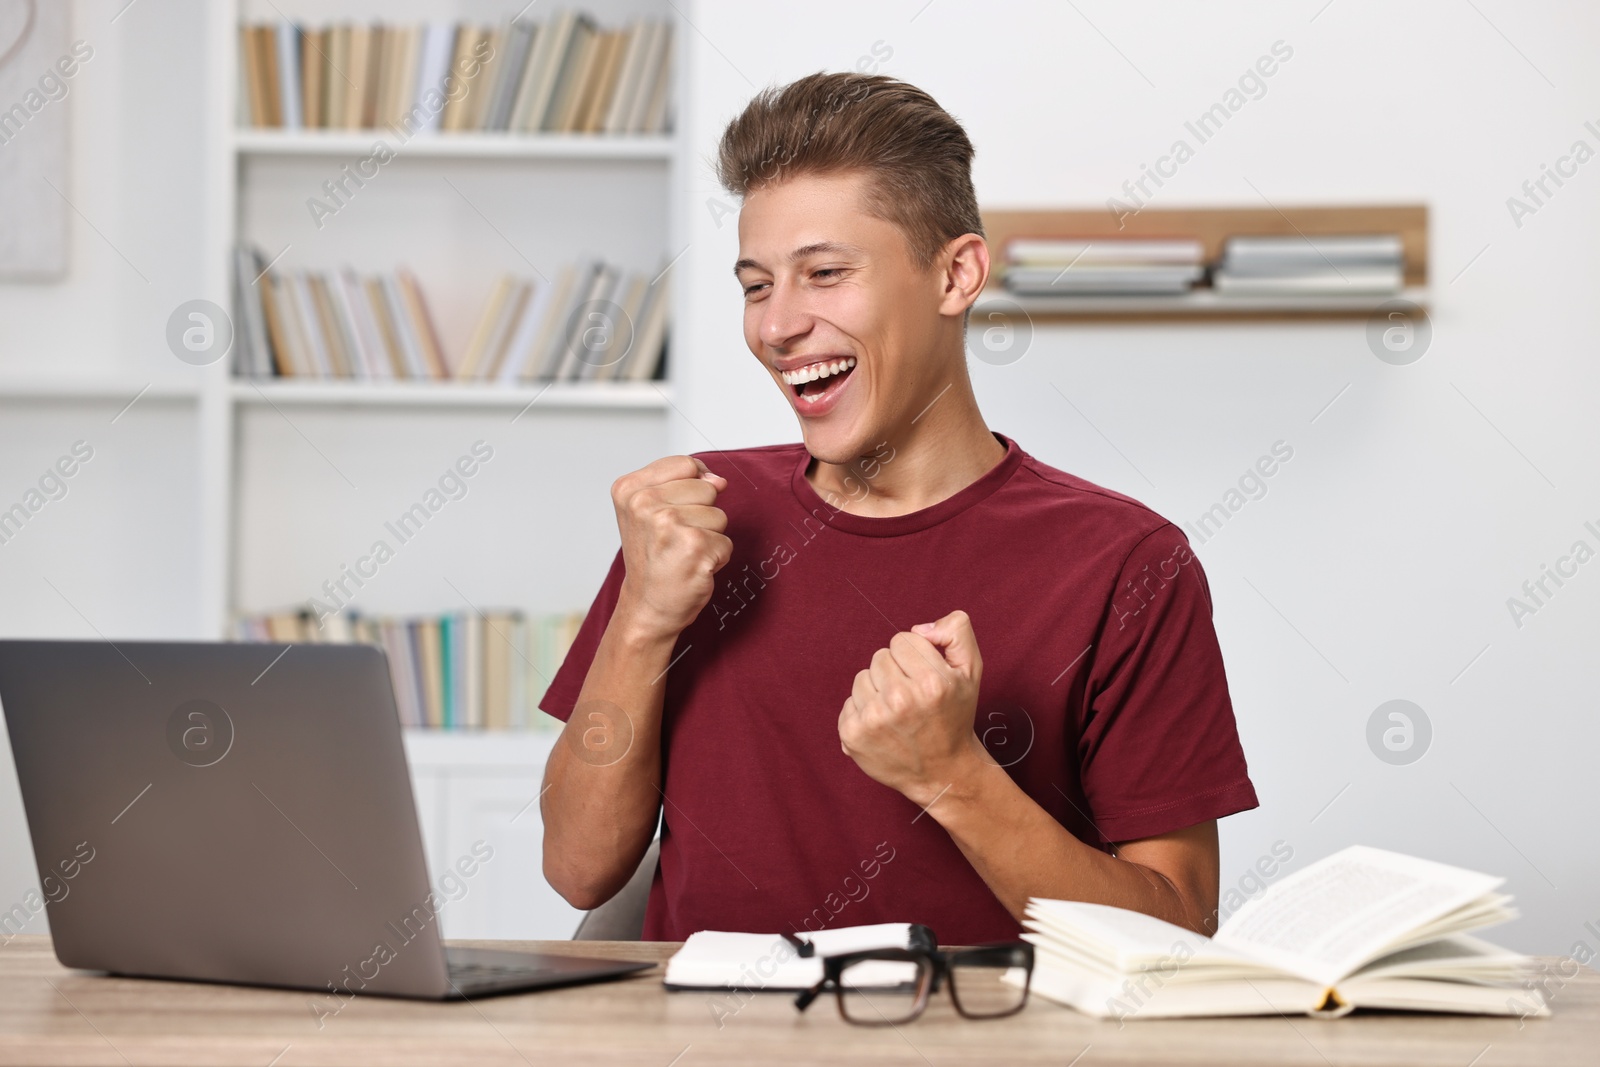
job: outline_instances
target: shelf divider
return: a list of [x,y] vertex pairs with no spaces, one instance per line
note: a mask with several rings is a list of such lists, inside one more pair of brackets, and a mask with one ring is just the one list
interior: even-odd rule
[[1407,287],[1398,294],[1307,296],[1227,296],[1205,286],[1181,295],[1161,296],[1112,296],[1090,295],[1023,296],[995,287],[985,289],[971,312],[981,323],[988,310],[1000,310],[997,300],[1008,300],[1022,309],[1032,321],[1043,323],[1156,321],[1165,322],[1202,321],[1253,321],[1364,318],[1389,300],[1402,299],[1422,307],[1427,303],[1427,290]]
[[100,378],[60,378],[0,377],[0,402],[15,400],[106,402],[128,403],[136,399],[196,401],[201,393],[200,385],[177,382],[151,382],[122,377]]
[[665,410],[670,404],[670,387],[664,382],[611,383],[603,382],[522,383],[512,385],[484,382],[423,381],[364,381],[307,379],[231,380],[229,390],[235,405],[339,406],[344,407],[529,407],[532,413],[540,409]]
[[239,156],[279,157],[368,156],[380,140],[399,158],[615,160],[669,161],[674,147],[671,136],[566,134],[450,133],[423,133],[406,138],[392,130],[286,130],[249,128],[233,131],[233,146]]

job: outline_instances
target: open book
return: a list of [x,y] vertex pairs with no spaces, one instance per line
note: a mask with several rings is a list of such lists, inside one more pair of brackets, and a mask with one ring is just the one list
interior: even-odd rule
[[[666,965],[664,983],[669,989],[803,990],[815,986],[823,977],[822,957],[875,949],[911,947],[918,928],[906,923],[889,923],[801,933],[796,936],[813,944],[813,956],[801,958],[796,947],[781,935],[706,931],[693,933]],[[861,965],[882,973],[855,972],[868,984],[895,985],[915,976],[915,965],[891,961],[874,961]]]
[[1028,906],[1025,938],[1037,945],[1033,992],[1095,1016],[1120,1018],[1295,1013],[1341,1015],[1356,1007],[1521,1016],[1550,1014],[1538,992],[1521,987],[1530,961],[1468,934],[1515,916],[1510,897],[1496,891],[1504,879],[1369,847],[1355,845],[1286,877],[1237,910],[1212,939],[1144,914],[1108,906],[1034,898]]

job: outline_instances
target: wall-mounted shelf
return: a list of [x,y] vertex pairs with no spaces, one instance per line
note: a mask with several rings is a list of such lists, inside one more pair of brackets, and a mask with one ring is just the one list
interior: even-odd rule
[[981,316],[1001,298],[1023,308],[1034,321],[1110,322],[1137,320],[1182,321],[1186,320],[1309,319],[1364,317],[1388,300],[1403,299],[1420,306],[1426,304],[1426,289],[1408,287],[1398,294],[1302,297],[1298,296],[1229,296],[1208,288],[1199,288],[1185,294],[1172,296],[1071,296],[1025,297],[994,288],[986,289],[973,309],[974,316]]
[[673,153],[673,139],[668,136],[634,136],[468,133],[422,134],[406,140],[390,130],[297,131],[243,129],[233,132],[234,150],[241,156],[324,156],[363,157],[370,155],[376,142],[381,140],[400,158],[615,160],[668,161]]
[[[1398,298],[1425,306],[1428,280],[1427,213],[1426,205],[1350,206],[1147,209],[1120,219],[1103,208],[1076,210],[992,210],[982,213],[992,261],[992,281],[974,308],[975,315],[1002,297],[1024,309],[1033,321],[1043,323],[1211,320],[1318,319],[1362,317],[1386,301]],[[999,284],[1005,246],[1013,237],[1123,240],[1137,238],[1183,238],[1201,241],[1206,263],[1216,263],[1229,236],[1332,236],[1398,233],[1404,249],[1404,290],[1398,294],[1373,295],[1261,296],[1226,295],[1204,286],[1173,296],[1021,296],[1007,292]]]
[[534,383],[511,385],[472,382],[344,381],[274,379],[265,381],[234,380],[229,383],[230,397],[239,405],[426,407],[496,407],[514,409],[533,404],[535,409],[574,409],[661,410],[669,406],[670,388],[664,383]]

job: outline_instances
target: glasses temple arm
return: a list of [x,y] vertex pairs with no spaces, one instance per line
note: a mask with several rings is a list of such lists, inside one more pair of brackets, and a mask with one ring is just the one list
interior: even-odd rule
[[829,981],[825,978],[812,987],[798,993],[795,999],[795,1007],[801,1011],[805,1011],[824,991]]
[[796,954],[801,958],[813,958],[815,951],[815,945],[808,940],[800,938],[792,933],[784,932],[780,935],[796,950]]

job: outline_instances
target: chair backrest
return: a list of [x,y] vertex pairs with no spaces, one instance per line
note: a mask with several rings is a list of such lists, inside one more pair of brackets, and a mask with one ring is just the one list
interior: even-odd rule
[[573,940],[637,941],[641,939],[649,893],[659,861],[660,840],[651,843],[633,876],[617,894],[604,904],[586,913],[573,936]]

